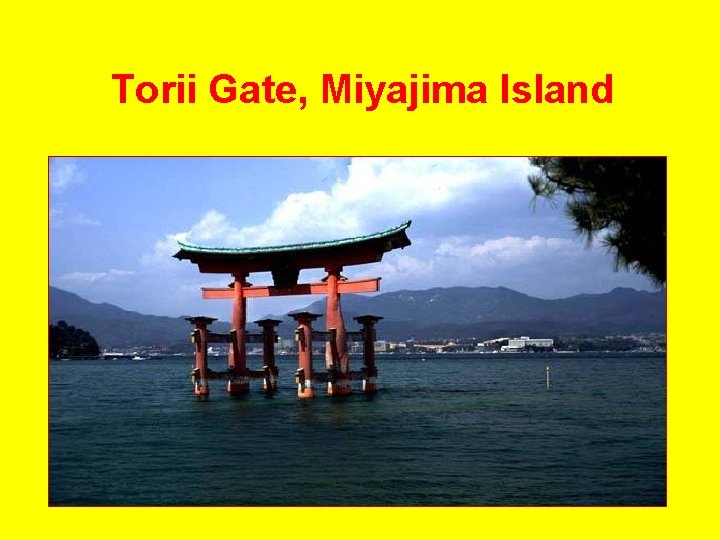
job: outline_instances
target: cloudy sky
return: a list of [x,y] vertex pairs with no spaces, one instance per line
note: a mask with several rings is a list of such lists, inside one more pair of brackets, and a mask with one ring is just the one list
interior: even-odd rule
[[[382,276],[381,291],[451,286],[502,286],[543,298],[558,298],[584,293],[606,292],[618,286],[655,290],[649,279],[624,271],[614,272],[611,256],[600,246],[587,247],[563,213],[562,204],[552,205],[542,199],[533,205],[527,175],[533,172],[526,158],[76,158],[52,158],[50,165],[50,283],[94,302],[107,302],[142,313],[173,316],[205,314],[229,320],[230,306],[228,301],[202,301],[199,290],[200,286],[226,286],[231,276],[200,274],[194,264],[174,259],[178,239],[211,246],[257,246],[337,239],[385,230],[412,219],[408,234],[413,246],[387,253],[381,263],[346,268],[343,274],[351,278]],[[249,300],[249,320],[306,306],[314,297],[279,298]],[[255,284],[270,284],[270,274],[253,274],[249,280]],[[323,274],[307,270],[301,272],[301,281],[317,280]]]

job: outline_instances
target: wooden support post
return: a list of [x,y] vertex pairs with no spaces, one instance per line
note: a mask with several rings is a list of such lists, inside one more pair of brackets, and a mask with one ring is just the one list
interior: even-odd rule
[[268,319],[254,321],[262,328],[263,344],[263,369],[265,373],[263,380],[263,389],[267,394],[277,390],[279,371],[275,362],[275,344],[277,336],[276,328],[281,322],[280,320]]
[[194,325],[195,329],[191,335],[191,338],[195,346],[195,367],[192,374],[192,378],[194,387],[194,393],[197,398],[203,400],[207,400],[209,396],[207,349],[207,326],[218,319],[207,317],[189,317],[185,319]]
[[327,369],[329,373],[329,379],[327,383],[327,395],[349,395],[352,391],[349,378],[349,356],[347,351],[345,326],[341,308],[341,296],[339,292],[339,283],[346,278],[341,277],[342,266],[326,267],[328,274],[325,280],[327,284],[326,329],[333,332],[333,339],[327,342],[325,356]]
[[363,368],[364,374],[362,386],[362,391],[366,393],[375,393],[377,390],[377,368],[375,362],[375,352],[374,348],[376,336],[375,329],[375,325],[378,321],[383,319],[383,317],[368,315],[353,318],[359,323],[363,325],[362,331],[363,337],[363,356],[364,364]]
[[243,293],[243,288],[250,285],[246,281],[247,274],[243,273],[234,274],[233,292],[232,327],[234,335],[228,354],[228,370],[230,374],[227,386],[227,390],[230,395],[241,395],[249,392],[249,376],[247,372],[245,338],[246,312],[246,300]]
[[298,327],[295,333],[295,337],[298,344],[298,369],[295,375],[295,381],[297,385],[298,397],[303,398],[314,398],[313,379],[312,352],[312,321],[320,317],[321,315],[304,312],[291,314],[290,316],[298,322]]

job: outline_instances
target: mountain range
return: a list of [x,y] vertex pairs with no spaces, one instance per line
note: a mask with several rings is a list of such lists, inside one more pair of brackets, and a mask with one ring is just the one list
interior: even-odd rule
[[[93,303],[73,293],[54,287],[49,287],[49,316],[51,324],[57,324],[61,319],[74,326],[86,330],[95,338],[102,348],[121,348],[150,346],[169,347],[177,347],[189,343],[189,337],[192,327],[183,317],[171,317],[148,315],[126,310],[108,303]],[[217,322],[213,324],[213,332],[227,332],[230,328],[229,323]]]
[[[637,333],[666,332],[666,303],[664,291],[655,292],[639,291],[627,288],[616,288],[608,293],[578,295],[567,298],[550,300],[533,297],[504,287],[452,287],[423,290],[390,292],[373,297],[349,296],[343,298],[343,311],[347,321],[358,314],[376,314],[385,317],[378,327],[386,339],[395,340],[413,336],[417,339],[448,338],[446,337],[489,339],[497,337],[526,335],[536,337],[579,336],[598,336]],[[323,313],[323,303],[315,301],[309,311]]]
[[[409,339],[466,338],[489,339],[497,337],[525,335],[535,337],[596,336],[659,332],[664,334],[666,327],[666,291],[650,292],[620,287],[603,294],[583,294],[561,299],[542,299],[501,287],[451,287],[423,290],[390,292],[373,296],[347,295],[342,296],[342,308],[347,327],[354,330],[358,325],[351,319],[357,315],[370,314],[385,317],[378,325],[378,338],[393,341]],[[184,318],[147,315],[123,309],[108,303],[92,303],[75,294],[50,286],[49,294],[50,322],[54,324],[61,320],[90,332],[102,347],[115,348],[139,346],[181,347],[189,342],[190,326]],[[273,316],[284,321],[280,326],[280,335],[291,336],[295,324],[288,316]],[[325,312],[325,302],[322,298],[303,309],[320,314]],[[229,332],[230,323],[219,321],[213,324],[213,332]]]

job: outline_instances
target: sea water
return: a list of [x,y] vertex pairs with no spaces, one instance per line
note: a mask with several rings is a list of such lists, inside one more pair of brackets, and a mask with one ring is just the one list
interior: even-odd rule
[[[664,506],[666,502],[666,361],[664,356],[476,355],[437,354],[378,356],[379,393],[330,398],[319,387],[315,399],[299,400],[292,380],[297,361],[293,356],[279,357],[280,391],[267,398],[256,380],[249,395],[238,399],[226,396],[223,381],[211,381],[211,397],[206,403],[195,400],[189,378],[192,358],[181,357],[141,360],[75,360],[50,362],[49,499],[50,506],[410,506]],[[212,369],[224,369],[222,359],[213,359]],[[261,366],[261,358],[248,358],[253,368]],[[362,360],[353,359],[355,369]]]

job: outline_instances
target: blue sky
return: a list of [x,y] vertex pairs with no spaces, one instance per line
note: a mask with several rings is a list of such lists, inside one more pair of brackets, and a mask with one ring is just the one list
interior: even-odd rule
[[[526,176],[533,171],[526,158],[52,158],[50,165],[50,283],[94,302],[107,302],[142,313],[173,316],[202,314],[229,319],[230,302],[201,300],[200,286],[226,286],[231,276],[200,274],[192,263],[172,258],[179,239],[201,244],[220,246],[271,245],[341,238],[385,230],[412,219],[408,234],[414,245],[387,254],[379,264],[345,268],[345,275],[352,278],[381,276],[381,292],[442,286],[504,286],[541,298],[558,298],[577,294],[606,292],[618,286],[655,290],[649,279],[624,271],[614,272],[611,256],[598,246],[587,247],[563,213],[562,204],[552,205],[541,199],[534,205]],[[306,306],[312,297],[249,300],[249,320]],[[252,274],[253,284],[269,284],[270,274]],[[319,271],[302,271],[301,282],[323,277]]]

